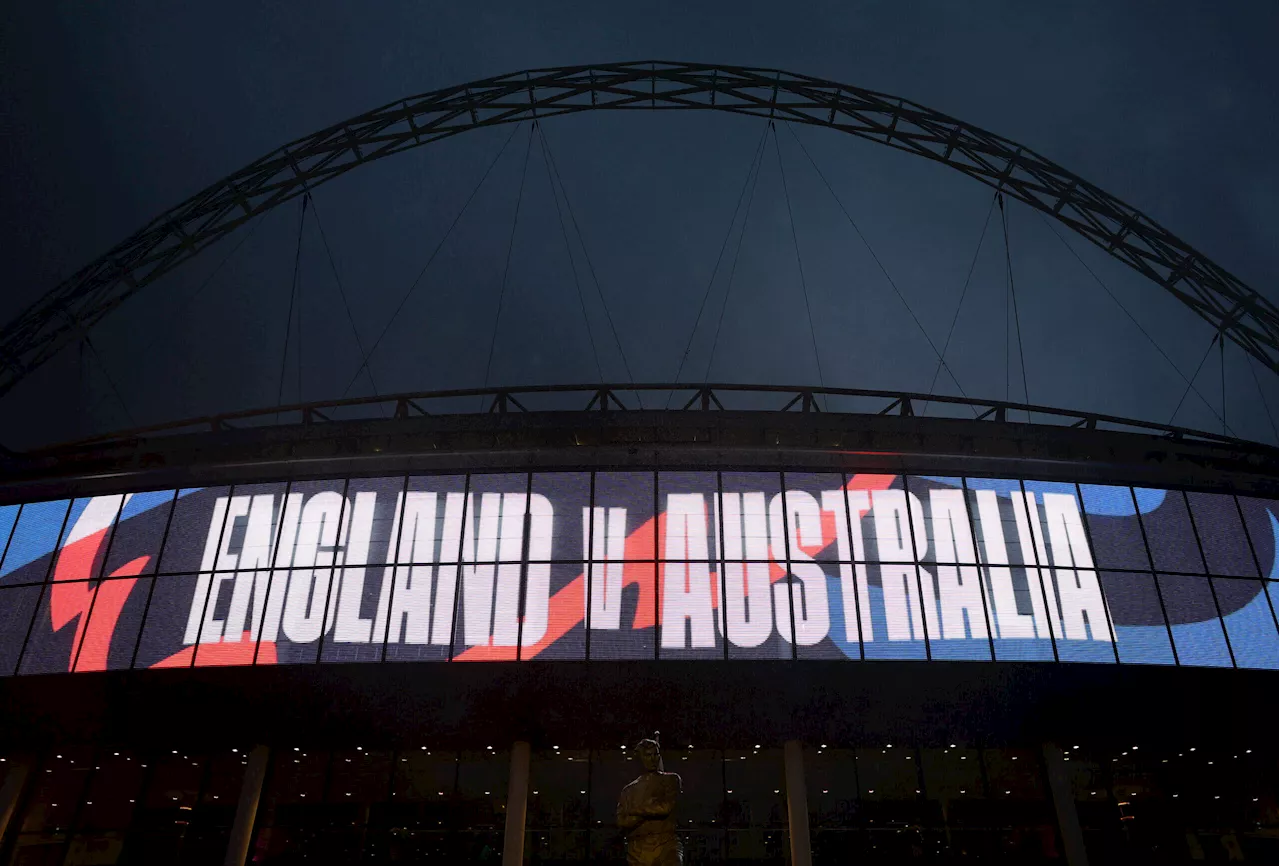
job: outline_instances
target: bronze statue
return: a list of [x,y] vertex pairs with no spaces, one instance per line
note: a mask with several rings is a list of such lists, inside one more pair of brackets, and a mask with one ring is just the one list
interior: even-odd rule
[[645,771],[622,790],[617,809],[617,825],[626,834],[627,866],[682,866],[683,850],[675,832],[676,824],[673,814],[682,786],[679,774],[664,772],[657,733],[650,739],[640,740],[634,751]]

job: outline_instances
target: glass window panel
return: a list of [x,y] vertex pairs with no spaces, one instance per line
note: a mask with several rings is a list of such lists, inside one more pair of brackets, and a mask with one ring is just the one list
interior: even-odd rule
[[[585,564],[580,562],[532,563],[526,567],[526,613],[521,634],[521,659],[560,660],[582,660],[586,658],[586,631],[585,627],[587,576]],[[528,613],[532,605],[538,608],[536,616]]]
[[456,756],[453,752],[419,747],[401,752],[394,765],[392,775],[393,799],[397,802],[425,802],[439,805],[451,798],[456,784],[457,764]]
[[616,809],[620,791],[642,773],[640,763],[631,756],[635,744],[625,744],[626,748],[620,746],[610,749],[592,751],[590,799],[590,820],[593,831],[603,827],[609,833],[616,834]]
[[1208,579],[1203,577],[1160,575],[1158,580],[1180,665],[1199,666],[1231,667],[1231,660]]
[[657,575],[652,560],[656,553],[657,536],[654,530],[654,506],[655,478],[652,472],[597,472],[596,477],[592,558],[603,556],[592,563],[592,599],[590,611],[592,659],[653,659],[656,651]]
[[500,833],[503,829],[506,798],[506,788],[509,775],[509,753],[491,748],[483,751],[460,753],[458,765],[458,803],[461,810],[459,817],[463,825],[474,831],[495,830]]
[[195,572],[212,567],[225,520],[230,488],[225,486],[209,488],[187,488],[178,491],[159,563],[159,572],[166,573]]
[[100,582],[95,590],[89,621],[75,663],[75,671],[125,670],[131,666],[143,619],[144,608],[151,591],[152,577],[120,578]]
[[962,479],[955,477],[933,476],[911,476],[906,478],[912,507],[920,506],[920,516],[916,518],[916,529],[923,529],[923,534],[917,533],[914,539],[920,562],[973,563],[977,562],[975,546],[969,523],[969,516]]
[[386,610],[390,600],[392,569],[383,566],[398,529],[396,509],[403,493],[404,479],[400,478],[351,479],[347,491],[349,538],[335,579],[320,660],[327,662],[376,662],[381,660],[386,629]]
[[681,792],[675,817],[681,830],[720,829],[724,806],[725,788],[722,762],[723,754],[718,750],[696,749],[669,745],[662,748],[663,770],[679,775],[681,780]]
[[805,751],[805,773],[810,826],[816,830],[831,828],[849,828],[858,826],[860,821],[858,781],[855,752],[851,749],[831,748],[823,746]]
[[196,666],[219,666],[251,663],[264,610],[273,564],[282,560],[286,565],[295,553],[303,494],[287,495],[287,485],[282,483],[235,485],[228,500],[216,554],[211,559],[212,575],[202,576],[195,590],[200,606],[195,662]]
[[919,571],[931,657],[935,659],[973,660],[991,660],[986,596],[977,566],[940,563],[930,568],[921,567]]
[[856,750],[858,778],[861,786],[861,796],[865,802],[882,804],[888,802],[914,802],[920,799],[921,792],[918,771],[918,757],[914,749],[889,746],[879,748],[860,748]]
[[1187,498],[1210,574],[1229,576],[1257,577],[1257,569],[1234,497],[1228,494],[1198,493],[1188,493]]
[[[1155,568],[1161,571],[1203,573],[1205,569],[1197,544],[1186,502],[1181,491],[1165,491],[1135,488],[1135,492],[1142,510],[1142,519]],[[1143,500],[1149,496],[1152,504],[1145,507]]]
[[[1128,487],[1092,485],[1081,485],[1081,492],[1097,566],[1104,568],[1133,569],[1146,570],[1150,567],[1132,492]],[[1137,505],[1153,507],[1152,503],[1162,491],[1144,491]]]
[[1119,660],[1123,663],[1158,664],[1174,664],[1175,660],[1154,577],[1148,574],[1101,572],[1100,579],[1114,626]]
[[786,827],[787,823],[785,779],[782,750],[767,748],[724,752],[724,815],[726,824],[733,829]]
[[[335,565],[345,553],[350,541],[351,510],[345,493],[346,481],[294,482],[288,494],[293,503],[286,506],[275,569],[266,592],[256,663],[286,664],[313,663],[317,660],[321,636],[330,620],[330,604],[334,602]],[[241,655],[247,648],[247,642],[229,644],[225,652]],[[204,615],[206,622],[219,611],[206,605]]]
[[1035,568],[1036,556],[1029,514],[1019,481],[1014,480],[967,478],[969,508],[977,536],[980,560],[987,565],[983,570],[984,587],[996,658],[1000,660],[1053,661],[1054,653],[1041,574],[1048,576],[1048,572]]
[[[203,766],[200,756],[179,751],[173,751],[152,761],[151,772],[142,803],[144,807],[143,822],[153,825],[161,823],[170,824],[173,820],[188,818],[186,814],[195,808],[203,773]],[[148,763],[144,763],[144,769],[148,768]]]
[[530,530],[529,561],[579,561],[586,558],[587,539],[590,522],[591,475],[587,472],[555,472],[551,473],[534,473],[532,481],[532,496],[544,498],[549,510],[544,511],[539,505],[533,508]]
[[2,568],[4,560],[4,551],[8,548],[21,506],[17,504],[11,505],[0,505],[0,576],[5,573]]
[[1280,529],[1277,522],[1277,500],[1246,497],[1237,497],[1253,550],[1262,571],[1262,577],[1272,580],[1280,580]]
[[1053,631],[1060,661],[1104,663],[1116,663],[1116,657],[1107,605],[1098,576],[1095,571],[1056,568],[1042,570],[1045,575],[1052,573],[1052,579],[1044,584],[1049,597]]
[[719,529],[717,523],[717,477],[715,472],[660,472],[658,478],[661,515],[659,521],[659,556],[663,559],[658,568],[659,586],[660,657],[666,659],[722,659],[723,654],[721,613],[719,609],[720,580],[715,561],[719,556]]
[[308,814],[306,810],[318,807],[324,796],[326,775],[329,761],[329,752],[321,750],[305,750],[300,747],[284,747],[275,752],[265,788],[259,820],[268,826],[297,823]]
[[528,476],[523,474],[471,475],[471,491],[468,497],[468,512],[463,525],[460,564],[457,575],[453,658],[457,660],[515,660],[520,632],[520,602],[523,579],[524,532],[528,501]]
[[347,806],[352,804],[365,809],[372,804],[385,802],[390,796],[391,757],[390,752],[361,748],[338,750],[333,753],[327,797],[327,802]]
[[[132,565],[131,572],[139,574],[154,574],[158,568],[162,543],[177,492],[172,490],[133,493],[126,497],[111,535],[110,545],[103,574],[110,576]],[[137,560],[145,558],[139,567]]]
[[[1041,757],[1032,750],[1008,748],[983,750],[983,758],[990,795],[995,799],[1003,796],[1021,800],[1045,801],[1049,797],[1041,767]],[[1046,813],[1046,820],[1052,816]]]
[[868,560],[889,563],[915,563],[917,546],[916,537],[927,538],[927,531],[923,518],[923,511],[908,508],[908,493],[903,488],[903,477],[894,477],[889,486],[863,491],[850,490],[848,494],[849,508],[854,511],[865,511],[862,522],[865,547],[864,555]]
[[459,569],[456,564],[461,551],[461,533],[467,504],[465,476],[442,475],[410,477],[403,518],[397,532],[397,562],[414,564],[394,568],[390,583],[385,630],[387,644],[384,657],[390,661],[448,660],[453,636],[454,618]]
[[528,808],[527,827],[538,830],[586,829],[588,823],[588,788],[590,781],[590,767],[589,752],[549,750],[533,754],[530,764],[530,795]]
[[[790,558],[786,580],[791,596],[790,602],[795,623],[797,657],[840,659],[859,658],[856,596],[851,545],[842,476],[830,474],[787,473],[784,496],[788,537],[787,550]],[[850,615],[846,617],[843,588],[848,590]]]
[[921,757],[924,774],[924,794],[929,800],[944,801],[981,798],[985,795],[979,749],[962,748],[921,749]]
[[70,500],[53,501],[24,504],[14,527],[0,572],[0,584],[23,584],[44,582],[49,571],[52,556],[69,510]]
[[862,631],[862,647],[866,659],[926,659],[925,632],[917,568],[911,565],[868,565],[868,599],[870,603],[870,617],[864,619]]
[[466,494],[467,480],[464,475],[440,475],[436,476],[416,476],[409,478],[403,520],[395,532],[398,536],[396,561],[402,563],[457,562],[460,555],[461,532],[466,508]]
[[[188,667],[192,664],[194,643],[204,609],[203,602],[197,605],[196,598],[200,575],[191,574],[155,577],[150,588],[150,599],[140,637],[134,668],[160,667]],[[240,663],[247,664],[252,660],[252,653]]]
[[813,560],[819,562],[851,561],[853,557],[850,544],[843,476],[839,474],[787,472],[785,476],[788,505],[792,512],[788,516],[791,556],[794,561]]
[[529,487],[529,476],[524,473],[502,473],[498,474],[471,474],[470,481],[468,511],[463,527],[461,560],[468,562],[519,562],[523,555],[524,525]]
[[729,659],[790,659],[792,655],[791,643],[782,636],[790,633],[790,604],[785,583],[777,580],[783,571],[774,563],[757,561],[753,562],[729,562],[724,564],[727,626],[729,638],[728,655]]
[[125,498],[123,494],[74,498],[61,536],[50,579],[56,581],[88,580],[99,577],[103,565],[108,540]]
[[243,749],[225,749],[207,757],[207,773],[200,796],[201,822],[218,826],[230,826],[233,821],[247,765],[248,751]]
[[1216,578],[1212,582],[1236,664],[1240,668],[1276,670],[1278,665],[1278,647],[1280,643],[1275,620],[1262,583],[1254,580]]
[[723,525],[724,557],[729,560],[770,561],[785,562],[786,555],[782,516],[781,479],[777,472],[724,472],[721,476],[723,502],[720,503],[721,521]]
[[142,766],[142,762],[133,752],[102,749],[95,759],[95,769],[89,781],[79,822],[79,828],[98,831],[127,829],[131,824],[137,801],[141,796],[146,771]]
[[1029,510],[1031,535],[1037,562],[1042,565],[1052,565],[1056,568],[1090,568],[1094,564],[1088,537],[1085,530],[1083,512],[1074,484],[1056,482],[1024,481],[1023,485],[1026,504]]
[[65,831],[69,829],[82,799],[91,775],[93,754],[91,749],[83,747],[64,747],[48,755],[28,783],[30,790],[29,798],[25,805],[20,826],[22,833]]
[[0,676],[10,676],[16,670],[23,646],[32,625],[32,618],[42,595],[42,587],[38,585],[0,587]]

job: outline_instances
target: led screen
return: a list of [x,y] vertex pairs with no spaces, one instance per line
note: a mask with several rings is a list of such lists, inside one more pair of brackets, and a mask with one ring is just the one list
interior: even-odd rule
[[159,667],[424,661],[876,659],[1079,662],[1276,669],[1276,502],[1224,494],[1010,479],[792,472],[634,471],[485,473],[265,483],[110,495],[0,507],[0,676]]

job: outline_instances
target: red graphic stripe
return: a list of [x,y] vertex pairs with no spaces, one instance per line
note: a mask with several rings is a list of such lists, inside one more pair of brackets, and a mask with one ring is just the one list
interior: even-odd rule
[[[199,646],[199,666],[240,666],[254,664],[254,650],[257,645],[246,630],[236,641],[227,641],[189,646],[149,666],[153,668],[175,668],[190,667]],[[278,664],[276,643],[263,641],[260,645],[256,664]]]

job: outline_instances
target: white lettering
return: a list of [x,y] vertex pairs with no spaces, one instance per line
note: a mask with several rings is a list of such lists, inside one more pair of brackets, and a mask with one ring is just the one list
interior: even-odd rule
[[[956,565],[976,561],[963,489],[932,489],[930,493],[930,513],[933,537],[936,578],[924,579],[927,626],[932,637],[987,639],[988,631],[979,571],[975,565]],[[942,621],[938,622],[939,607]]]
[[773,629],[773,620],[767,540],[758,535],[747,535],[745,539],[747,549],[744,553],[743,517],[748,513],[752,514],[751,521],[764,525],[766,510],[764,493],[732,493],[723,495],[720,510],[723,516],[726,556],[736,560],[746,557],[756,560],[752,562],[725,562],[725,608],[728,638],[733,645],[744,648],[759,646],[766,641]]
[[[918,562],[912,539],[912,531],[918,544],[925,544],[924,522],[918,499],[900,490],[887,489],[872,491],[872,511],[876,528],[878,553],[882,561]],[[886,620],[886,629],[889,640],[918,640],[924,638],[924,629],[919,620],[920,601],[917,570],[914,565],[898,564],[882,564],[880,570]],[[912,509],[908,512],[908,498]]]
[[202,559],[201,569],[198,576],[184,635],[184,644],[195,644],[198,638],[206,600],[209,590],[212,570],[216,559],[221,538],[221,533],[228,506],[228,497],[218,497],[215,501]]
[[1093,567],[1082,519],[1075,497],[1069,494],[1045,493],[1043,497],[1050,544],[1053,552],[1054,573],[1063,620],[1063,629],[1068,639],[1104,641],[1111,642],[1108,611]]
[[825,573],[806,551],[806,547],[822,546],[824,539],[822,525],[821,509],[816,499],[807,492],[791,490],[786,492],[787,516],[791,534],[790,543],[789,572],[799,580],[791,583],[792,603],[794,614],[796,643],[803,646],[815,645],[827,636],[830,626],[830,616]]
[[[668,561],[662,564],[663,593],[662,644],[663,648],[712,647],[716,644],[707,542],[707,516],[703,494],[669,494],[667,499],[665,556]],[[690,642],[686,644],[686,620],[689,625]]]

